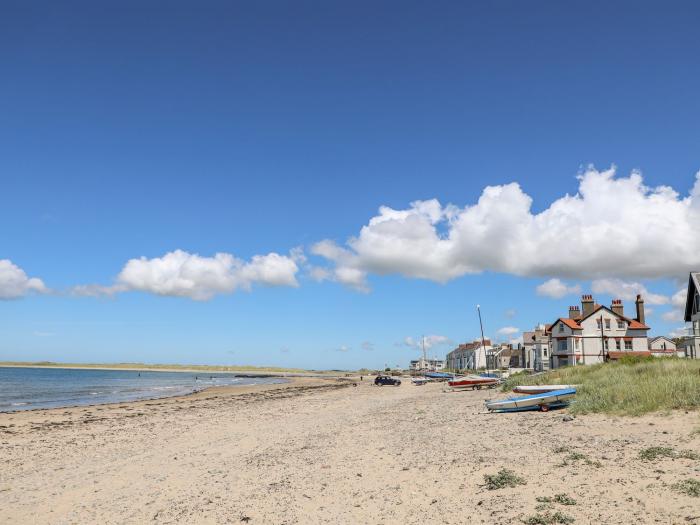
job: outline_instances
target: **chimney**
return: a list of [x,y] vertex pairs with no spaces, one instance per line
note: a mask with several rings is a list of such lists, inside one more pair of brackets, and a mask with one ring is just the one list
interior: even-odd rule
[[570,306],[569,309],[569,318],[571,319],[575,319],[580,317],[580,310],[578,306]]
[[586,317],[592,313],[594,309],[594,304],[593,300],[592,295],[583,295],[581,303],[582,305],[582,317]]
[[611,310],[615,313],[620,316],[624,316],[624,309],[622,301],[619,299],[613,299],[611,307]]
[[637,317],[636,318],[640,323],[645,324],[645,323],[644,300],[642,298],[640,294],[638,294],[635,302],[636,306]]

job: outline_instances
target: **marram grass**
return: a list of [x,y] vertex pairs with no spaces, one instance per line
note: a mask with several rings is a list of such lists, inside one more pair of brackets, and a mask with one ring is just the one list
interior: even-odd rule
[[584,366],[572,366],[554,370],[544,374],[535,375],[517,374],[508,379],[504,385],[504,391],[519,385],[556,384],[566,384],[577,385],[577,395],[570,408],[571,413],[605,413],[621,415],[639,415],[652,412],[680,409],[697,409],[700,405],[700,360],[673,358],[652,358],[644,360],[625,362],[617,362]]

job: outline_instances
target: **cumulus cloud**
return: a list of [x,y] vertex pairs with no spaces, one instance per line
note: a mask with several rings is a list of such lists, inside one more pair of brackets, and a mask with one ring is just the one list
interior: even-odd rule
[[[396,274],[443,283],[460,276],[490,271],[522,276],[571,279],[676,277],[700,266],[700,185],[700,172],[696,177],[695,185],[687,196],[682,196],[669,186],[646,187],[640,173],[634,171],[627,177],[617,177],[614,168],[600,172],[592,167],[579,175],[578,193],[563,196],[539,213],[532,213],[532,198],[516,183],[486,187],[475,204],[462,207],[440,204],[437,200],[415,201],[406,209],[398,210],[383,206],[356,235],[342,245],[330,240],[321,241],[312,247],[312,253],[329,261],[328,278],[366,292],[368,274]],[[657,255],[672,253],[672,257]]]
[[684,287],[678,290],[671,298],[672,310],[663,313],[661,316],[663,320],[671,322],[680,322],[684,321],[687,292],[687,288]]
[[451,344],[451,340],[447,336],[441,335],[429,335],[422,338],[414,338],[410,336],[405,337],[403,343],[406,346],[412,348],[422,348],[423,343],[422,340],[424,340],[425,349],[427,350],[438,345]]
[[32,293],[48,293],[49,291],[41,279],[33,277],[28,277],[26,272],[6,258],[0,261],[0,300],[18,299]]
[[497,330],[498,335],[510,336],[516,334],[520,332],[519,328],[511,326],[507,326],[501,328]]
[[643,296],[645,303],[655,305],[662,305],[670,303],[672,299],[667,296],[650,292],[643,284],[636,282],[632,282],[614,278],[612,279],[599,279],[592,281],[591,288],[594,293],[608,294],[614,297],[628,301],[633,301],[639,293]]
[[107,296],[126,291],[140,291],[163,296],[187,297],[196,300],[207,300],[218,294],[228,294],[240,289],[249,290],[255,284],[270,286],[298,286],[296,275],[299,269],[295,260],[299,260],[299,253],[288,256],[272,253],[254,256],[250,261],[246,262],[227,253],[218,253],[211,257],[205,257],[180,250],[176,250],[159,257],[149,259],[145,257],[129,260],[118,275],[115,284],[110,286],[92,285],[77,286],[73,290],[74,294],[92,296]]
[[566,284],[561,280],[557,278],[552,278],[537,286],[535,292],[539,295],[557,299],[559,299],[567,295],[576,294],[581,293],[581,287],[578,285],[574,285],[570,286]]

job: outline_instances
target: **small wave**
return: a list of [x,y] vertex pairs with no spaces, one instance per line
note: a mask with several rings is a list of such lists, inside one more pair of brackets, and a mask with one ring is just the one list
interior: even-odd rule
[[13,402],[15,403],[11,403],[10,406],[22,406],[30,404],[27,402]]

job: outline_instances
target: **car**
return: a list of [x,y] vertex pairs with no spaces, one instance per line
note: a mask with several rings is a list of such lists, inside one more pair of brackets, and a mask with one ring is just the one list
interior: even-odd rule
[[374,384],[380,386],[387,385],[400,386],[402,382],[398,379],[390,376],[384,375],[380,375],[375,378]]

